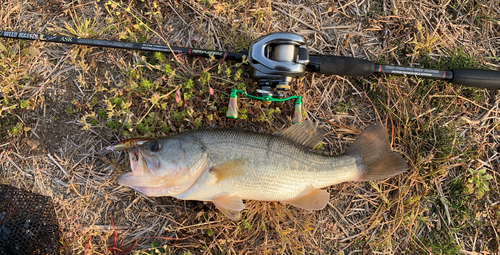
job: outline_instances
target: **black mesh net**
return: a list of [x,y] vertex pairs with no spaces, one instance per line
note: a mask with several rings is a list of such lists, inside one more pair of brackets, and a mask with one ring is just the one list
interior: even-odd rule
[[18,189],[7,185],[0,184],[0,255],[11,254],[58,254],[59,231],[58,224],[52,200],[49,197]]

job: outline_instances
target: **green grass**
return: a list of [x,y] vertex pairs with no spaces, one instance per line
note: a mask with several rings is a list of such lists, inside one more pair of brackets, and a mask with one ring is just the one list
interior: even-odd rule
[[454,237],[450,233],[438,231],[432,231],[422,242],[428,247],[429,247],[432,252],[427,254],[459,254],[460,246],[455,243]]

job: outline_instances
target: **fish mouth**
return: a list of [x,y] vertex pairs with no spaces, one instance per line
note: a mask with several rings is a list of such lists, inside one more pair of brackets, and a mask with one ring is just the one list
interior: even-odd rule
[[147,161],[144,160],[144,157],[140,151],[139,148],[134,148],[129,150],[129,157],[131,168],[133,175],[138,176],[142,176],[145,174],[147,167]]
[[156,173],[159,168],[159,160],[154,156],[150,156],[140,150],[139,148],[135,147],[128,150],[130,164],[132,172],[124,174],[119,177],[118,182],[121,185],[132,187],[140,185],[149,183],[156,178]]

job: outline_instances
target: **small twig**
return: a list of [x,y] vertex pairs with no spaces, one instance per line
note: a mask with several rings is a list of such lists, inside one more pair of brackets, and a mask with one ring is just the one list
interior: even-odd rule
[[69,177],[69,175],[67,171],[56,161],[50,153],[46,155],[59,167],[59,169],[67,176],[65,177]]
[[448,221],[448,224],[454,227],[453,221],[451,219],[450,213],[448,207],[446,198],[443,192],[442,187],[439,182],[435,179],[434,180],[435,184],[438,190],[440,198],[445,209],[446,216]]
[[8,161],[21,173],[29,177],[32,177],[32,175],[27,173],[24,171],[16,164],[9,158],[11,157],[8,157]]

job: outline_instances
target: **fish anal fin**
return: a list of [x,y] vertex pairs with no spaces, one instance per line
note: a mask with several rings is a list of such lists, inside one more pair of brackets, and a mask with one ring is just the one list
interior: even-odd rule
[[290,204],[296,207],[308,210],[320,210],[324,208],[329,201],[330,197],[330,195],[327,191],[318,189],[314,189],[305,195],[290,200],[282,201],[282,202]]
[[237,196],[232,195],[230,196],[224,196],[213,199],[213,202],[216,207],[225,215],[232,220],[236,221],[240,219],[240,211],[244,209],[244,205],[242,201],[242,199]]
[[210,168],[210,172],[214,173],[216,177],[216,182],[232,177],[237,176],[243,175],[247,168],[247,159],[243,158],[237,158],[239,159],[232,160],[218,166],[211,169]]
[[311,149],[315,148],[318,144],[322,142],[324,135],[323,133],[314,122],[309,120],[305,120],[304,122],[296,124],[287,129],[274,133],[274,135],[280,136],[289,139],[306,147]]

